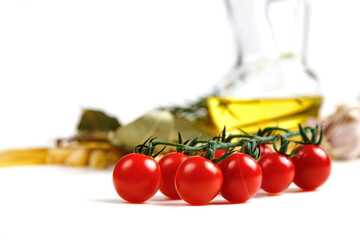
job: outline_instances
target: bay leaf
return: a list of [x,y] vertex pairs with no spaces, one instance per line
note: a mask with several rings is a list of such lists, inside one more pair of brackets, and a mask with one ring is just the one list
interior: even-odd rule
[[110,142],[115,145],[126,149],[131,150],[138,145],[141,144],[151,137],[156,137],[156,141],[175,141],[171,138],[175,135],[174,130],[174,126],[175,124],[173,115],[169,111],[165,110],[156,110],[148,113],[144,115],[132,122],[124,126],[117,129],[113,135],[110,135]]
[[194,139],[194,138],[199,136],[199,139],[207,140],[212,138],[213,134],[204,126],[200,123],[198,123],[176,115],[172,115],[174,116],[175,126],[174,132],[176,133],[176,136],[173,136],[173,138],[176,138],[178,132],[181,133],[182,138],[183,140]]
[[116,130],[120,125],[119,121],[118,121],[115,117],[109,116],[103,112],[98,110],[93,110],[87,109],[82,112],[81,118],[77,126],[77,129],[80,134],[82,133],[97,132],[107,132]]
[[[199,139],[207,140],[212,138],[213,134],[203,125],[176,115],[167,110],[154,110],[142,116],[129,124],[117,129],[114,134],[109,135],[109,141],[115,145],[132,151],[137,145],[141,144],[151,137],[156,137],[156,141],[178,142],[178,132],[180,132],[183,140],[192,139],[199,136]],[[158,150],[163,147],[162,146],[158,146]]]

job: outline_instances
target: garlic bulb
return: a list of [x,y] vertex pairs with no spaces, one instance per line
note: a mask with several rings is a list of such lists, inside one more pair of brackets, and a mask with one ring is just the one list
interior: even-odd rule
[[360,103],[354,105],[343,104],[338,106],[335,113],[322,120],[317,120],[313,119],[308,121],[307,125],[315,125],[321,122],[323,126],[323,130],[324,136],[322,146],[334,159],[346,159],[355,158],[360,156]]

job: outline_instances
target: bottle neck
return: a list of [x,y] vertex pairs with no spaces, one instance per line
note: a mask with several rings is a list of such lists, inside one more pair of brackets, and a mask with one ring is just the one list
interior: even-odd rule
[[235,42],[237,49],[237,61],[238,65],[250,62],[255,62],[261,59],[276,59],[285,56],[293,56],[301,59],[305,62],[308,18],[309,4],[304,0],[226,0],[230,20],[233,30]]

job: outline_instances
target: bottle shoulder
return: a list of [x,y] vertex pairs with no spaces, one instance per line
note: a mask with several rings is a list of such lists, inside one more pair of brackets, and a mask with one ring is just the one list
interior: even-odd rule
[[215,95],[248,98],[263,98],[280,97],[285,98],[294,96],[319,95],[319,82],[316,76],[311,69],[298,59],[292,58],[280,58],[278,59],[261,59],[255,62],[250,62],[234,67],[220,83],[215,87]]

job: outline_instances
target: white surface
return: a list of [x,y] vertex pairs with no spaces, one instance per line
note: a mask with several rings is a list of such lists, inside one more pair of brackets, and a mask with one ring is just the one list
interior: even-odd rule
[[160,193],[144,204],[131,204],[119,199],[112,185],[112,169],[97,171],[86,168],[78,168],[51,166],[37,166],[0,168],[0,227],[0,239],[6,240],[15,239],[173,239],[348,239],[359,239],[358,220],[360,213],[360,197],[358,186],[360,179],[360,159],[346,162],[333,162],[332,172],[329,179],[324,185],[314,192],[302,192],[293,184],[285,193],[271,196],[261,191],[245,204],[230,204],[220,196],[206,206],[191,206],[180,200],[169,200]]

